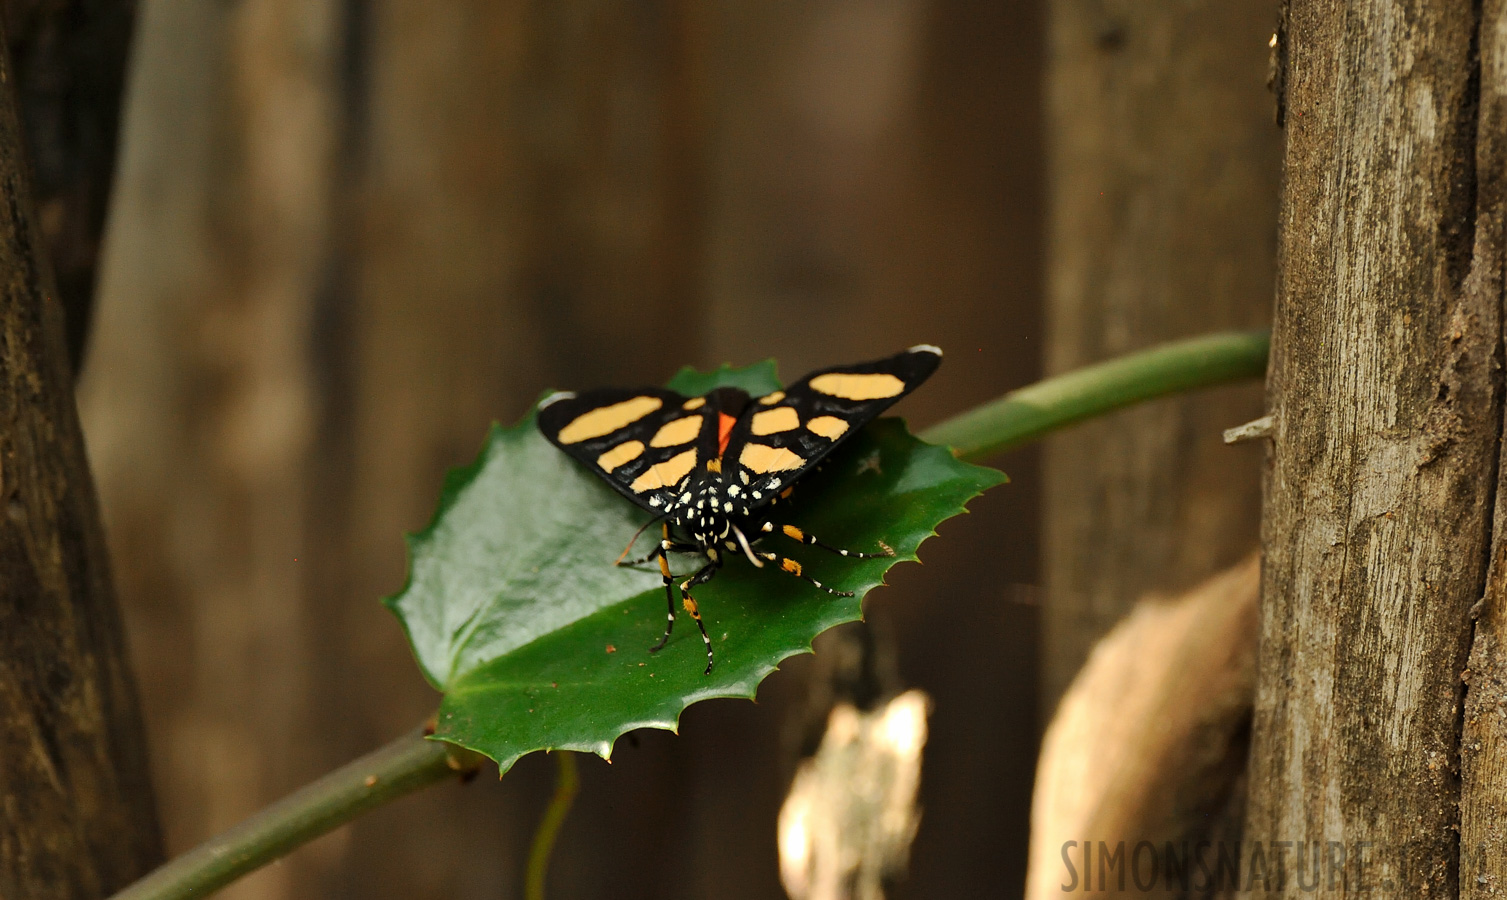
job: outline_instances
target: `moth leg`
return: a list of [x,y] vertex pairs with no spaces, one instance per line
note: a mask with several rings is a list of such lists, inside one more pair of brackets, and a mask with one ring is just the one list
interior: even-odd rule
[[703,675],[710,675],[714,664],[713,647],[699,613],[698,605],[690,592],[690,588],[709,581],[720,566],[720,561],[714,560],[705,565],[690,578],[681,584],[681,589],[684,609],[690,614],[696,623],[703,639],[709,661]]
[[875,553],[866,553],[838,548],[825,544],[812,535],[792,525],[776,526],[771,522],[765,522],[760,531],[766,533],[778,532],[791,539],[806,545],[814,546],[845,557],[863,559],[894,557],[895,551],[882,541],[878,542],[883,552]]
[[810,576],[805,574],[800,563],[787,557],[781,557],[776,553],[762,552],[758,554],[766,561],[779,563],[778,568],[782,571],[800,578],[834,596],[853,597],[855,592],[837,590],[823,584]]
[[667,601],[668,612],[666,629],[660,641],[649,649],[651,653],[660,651],[667,643],[670,638],[676,618],[676,614],[673,590],[673,578],[670,572],[667,554],[669,547],[673,544],[669,536],[669,524],[665,523],[663,530],[663,538],[661,542],[645,561],[657,557],[662,576],[662,581]]
[[688,553],[700,552],[700,547],[694,544],[669,541],[660,543],[655,550],[642,558],[630,560],[618,560],[615,565],[621,567],[629,567],[649,563],[661,556],[661,552]]

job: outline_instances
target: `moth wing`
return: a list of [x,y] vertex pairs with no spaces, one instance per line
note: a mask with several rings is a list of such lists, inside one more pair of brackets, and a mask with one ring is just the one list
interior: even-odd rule
[[750,510],[770,502],[783,490],[859,429],[925,381],[940,365],[941,350],[929,345],[921,345],[890,357],[863,363],[817,370],[784,389],[754,400],[731,431],[723,463],[724,476],[744,484]]
[[637,505],[656,514],[664,513],[677,486],[706,454],[708,435],[715,449],[716,423],[702,398],[690,398],[662,388],[605,388],[574,394],[555,394],[540,403],[537,419],[538,428],[549,441],[580,462]]

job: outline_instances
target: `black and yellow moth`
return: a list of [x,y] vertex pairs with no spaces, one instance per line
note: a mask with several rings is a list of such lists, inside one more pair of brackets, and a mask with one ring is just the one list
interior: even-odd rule
[[663,520],[662,539],[643,563],[658,559],[669,609],[665,634],[652,651],[665,647],[677,616],[668,553],[699,553],[707,562],[680,584],[683,607],[697,623],[708,652],[707,674],[712,671],[713,650],[691,589],[710,580],[729,556],[744,555],[755,567],[774,562],[782,570],[833,594],[850,595],[826,586],[804,572],[798,561],[761,549],[759,540],[771,533],[857,559],[894,555],[886,545],[876,554],[831,548],[799,528],[773,523],[770,508],[789,494],[792,485],[852,434],[926,380],[939,366],[942,351],[932,345],[920,345],[881,360],[817,370],[784,389],[756,398],[737,388],[725,387],[691,398],[663,388],[606,389],[552,394],[539,404],[537,424],[545,437],[635,503]]

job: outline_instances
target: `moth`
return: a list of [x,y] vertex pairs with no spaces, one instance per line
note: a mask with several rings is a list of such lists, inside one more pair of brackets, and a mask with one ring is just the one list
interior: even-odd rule
[[793,484],[860,428],[925,381],[941,363],[941,349],[922,344],[881,360],[817,370],[784,389],[755,398],[739,388],[725,387],[691,398],[663,388],[611,389],[554,393],[539,403],[537,425],[546,438],[630,500],[662,521],[662,537],[651,554],[630,564],[658,561],[668,605],[666,631],[651,653],[668,644],[677,616],[669,553],[699,553],[706,562],[679,584],[683,607],[696,622],[707,650],[707,675],[714,665],[713,648],[691,591],[710,580],[729,558],[742,555],[758,568],[768,563],[833,595],[852,596],[819,583],[796,560],[761,548],[760,538],[776,535],[852,558],[893,556],[892,548],[880,543],[880,552],[864,553],[831,547],[793,525],[778,525],[771,516],[775,504],[789,495]]

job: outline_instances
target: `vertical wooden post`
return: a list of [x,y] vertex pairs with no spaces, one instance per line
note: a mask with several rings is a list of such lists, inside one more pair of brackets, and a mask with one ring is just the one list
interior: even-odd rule
[[[1263,89],[1276,10],[1275,0],[1205,0],[1173,4],[1094,0],[1052,0],[1048,84],[1049,233],[1046,369],[1056,373],[1171,339],[1220,329],[1258,327],[1268,320],[1271,301],[1279,143],[1270,97]],[[1257,542],[1260,471],[1255,448],[1223,446],[1220,431],[1262,415],[1258,390],[1235,388],[1124,412],[1049,441],[1044,452],[1044,630],[1042,708],[1048,715],[1096,642],[1146,591],[1179,592],[1240,560]]]
[[[1261,656],[1251,764],[1244,875],[1255,897],[1308,897],[1304,879],[1322,878],[1333,896],[1454,897],[1457,891],[1458,761],[1462,681],[1473,607],[1484,585],[1501,420],[1501,159],[1478,172],[1479,32],[1480,7],[1466,0],[1407,5],[1375,0],[1339,4],[1291,0],[1284,29],[1285,180],[1280,214],[1278,299],[1268,391],[1275,427],[1265,491]],[[1342,851],[1344,867],[1336,873],[1328,863]],[[1500,140],[1483,129],[1484,149]],[[1500,128],[1500,110],[1491,108],[1489,122]]]
[[[1485,898],[1499,894],[1507,885],[1507,838],[1500,827],[1507,813],[1507,670],[1507,494],[1500,481],[1507,469],[1498,455],[1489,575],[1483,600],[1478,606],[1464,681],[1466,689],[1460,748],[1460,896]],[[1507,2],[1492,0],[1483,4],[1478,29],[1480,91],[1475,170],[1477,198],[1473,256],[1467,290],[1479,306],[1497,308],[1503,302],[1507,261]]]
[[0,38],[0,504],[0,742],[0,895],[10,900],[94,898],[126,884],[159,860],[161,851],[133,682],[128,668],[91,478],[75,409],[62,308],[37,227],[13,91],[14,75],[4,40]]

